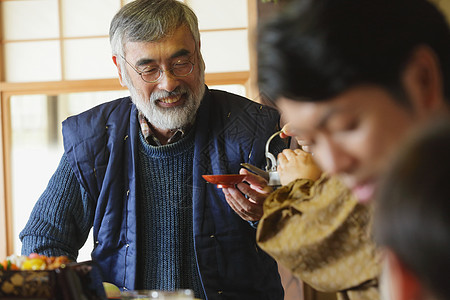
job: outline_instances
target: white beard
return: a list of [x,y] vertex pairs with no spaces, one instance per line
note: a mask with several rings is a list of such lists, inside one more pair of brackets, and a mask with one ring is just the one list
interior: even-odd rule
[[[130,80],[126,80],[128,84],[127,85],[131,95],[131,99],[138,109],[146,118],[151,124],[157,128],[165,130],[168,129],[177,129],[193,123],[205,91],[204,79],[204,75],[200,75],[195,90],[191,90],[185,86],[179,86],[173,92],[161,91],[156,91],[151,94],[148,100],[144,99],[133,85]],[[177,95],[179,94],[185,94],[186,100],[183,106],[169,108],[165,108],[157,106],[157,100],[173,95]]]

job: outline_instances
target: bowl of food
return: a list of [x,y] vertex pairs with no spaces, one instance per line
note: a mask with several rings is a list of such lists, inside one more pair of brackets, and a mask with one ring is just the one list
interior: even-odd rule
[[218,188],[224,188],[235,187],[233,186],[239,183],[242,182],[245,177],[245,175],[237,174],[226,174],[222,175],[202,175],[203,178],[208,182],[214,184],[216,184]]
[[91,261],[77,263],[72,261],[67,256],[49,257],[37,254],[32,254],[28,256],[12,255],[8,257],[0,263],[0,299],[28,299],[51,300],[67,300],[78,299],[95,300],[106,299],[104,288],[102,284],[100,271],[96,265]]

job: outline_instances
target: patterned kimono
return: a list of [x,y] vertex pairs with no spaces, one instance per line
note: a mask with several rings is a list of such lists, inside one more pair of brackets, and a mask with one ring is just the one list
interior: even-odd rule
[[305,179],[300,179],[280,188],[267,198],[264,205],[264,215],[259,224],[257,234],[257,241],[260,247],[268,253],[300,279],[318,291],[338,293],[338,299],[363,300],[372,300],[379,299],[378,284],[378,277],[381,271],[380,256],[371,238],[370,231],[373,210],[371,206],[359,204],[348,189],[339,181],[335,178],[324,175],[316,182]]

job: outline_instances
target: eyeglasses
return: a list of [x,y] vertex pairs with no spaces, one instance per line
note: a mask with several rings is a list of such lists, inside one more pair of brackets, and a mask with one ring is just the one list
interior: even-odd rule
[[178,60],[174,63],[173,63],[171,68],[167,70],[162,70],[159,66],[155,65],[146,67],[141,71],[127,61],[124,56],[120,55],[128,65],[141,76],[142,80],[148,83],[152,83],[156,82],[161,79],[163,73],[167,71],[171,74],[176,77],[185,77],[192,73],[194,67],[194,63],[187,59],[182,59]]

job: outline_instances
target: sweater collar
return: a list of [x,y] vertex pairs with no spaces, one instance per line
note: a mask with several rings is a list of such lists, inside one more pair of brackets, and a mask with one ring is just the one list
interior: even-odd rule
[[[138,118],[140,126],[141,131],[144,138],[147,143],[153,146],[162,146],[162,144],[153,132],[151,126],[149,122],[142,112],[138,111]],[[169,139],[167,143],[168,144],[174,143],[178,141],[183,138],[192,126],[192,123],[181,128],[170,130],[173,134]]]

